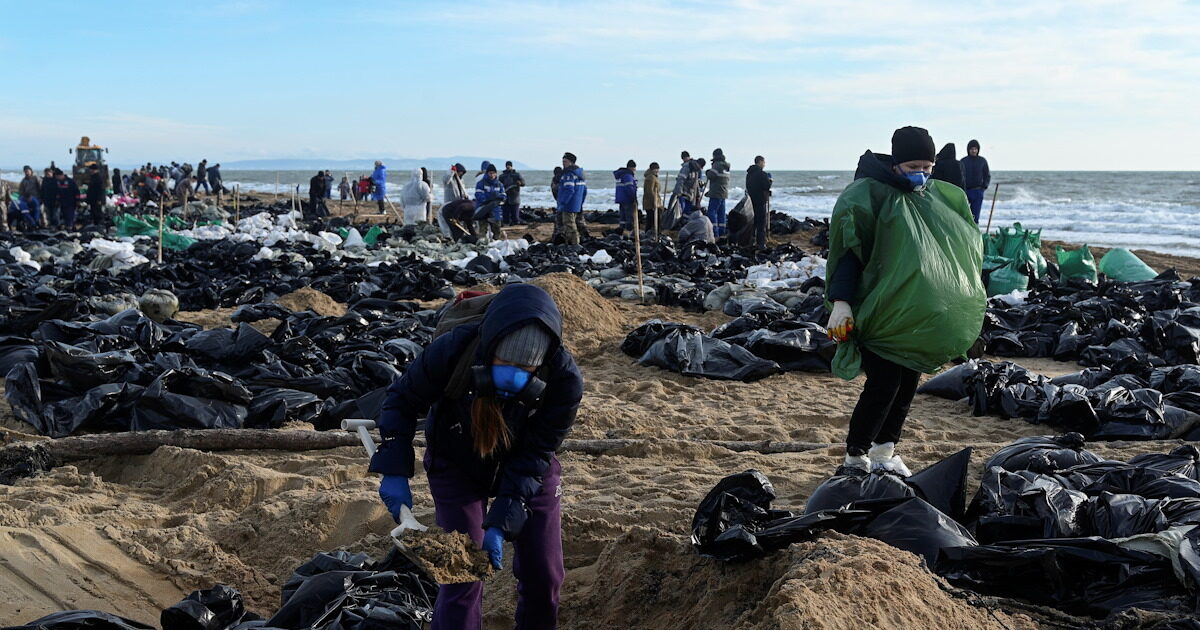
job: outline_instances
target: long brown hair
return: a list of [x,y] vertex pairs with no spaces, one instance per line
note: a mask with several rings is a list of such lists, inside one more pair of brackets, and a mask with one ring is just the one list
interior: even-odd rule
[[481,457],[488,457],[499,448],[506,449],[510,446],[511,434],[504,417],[499,403],[494,396],[479,396],[473,401],[471,409],[471,428],[474,439],[474,448]]

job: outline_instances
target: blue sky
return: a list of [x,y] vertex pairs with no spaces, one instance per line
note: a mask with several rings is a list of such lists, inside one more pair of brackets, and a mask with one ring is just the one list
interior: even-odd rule
[[65,149],[85,134],[110,148],[113,162],[250,158],[497,155],[548,168],[568,149],[589,169],[614,168],[630,158],[674,164],[680,148],[702,156],[721,146],[737,168],[763,153],[773,169],[850,169],[865,148],[886,151],[892,129],[909,123],[929,128],[938,144],[979,139],[994,168],[1005,170],[1200,170],[1200,3],[1162,1],[968,2],[397,2],[236,0],[200,2],[43,2],[36,6],[5,0],[0,52],[5,56],[9,89],[0,91],[0,166],[68,159]]

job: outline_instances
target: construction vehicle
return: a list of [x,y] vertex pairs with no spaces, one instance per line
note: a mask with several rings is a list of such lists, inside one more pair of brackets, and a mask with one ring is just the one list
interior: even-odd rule
[[104,157],[108,149],[92,144],[89,137],[83,135],[77,148],[67,150],[70,153],[74,153],[75,159],[72,174],[74,180],[81,190],[85,189],[90,179],[89,167],[93,164],[98,164],[104,180],[106,190],[111,189],[109,169]]

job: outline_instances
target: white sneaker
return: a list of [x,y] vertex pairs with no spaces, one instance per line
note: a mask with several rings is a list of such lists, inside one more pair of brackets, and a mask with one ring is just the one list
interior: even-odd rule
[[863,455],[854,456],[847,454],[841,468],[852,468],[857,469],[865,473],[869,473],[871,469],[871,462],[867,456]]
[[895,454],[895,445],[892,441],[880,444],[873,443],[867,454],[870,464],[870,471],[877,471],[881,470],[893,473],[903,477],[908,477],[912,474],[899,456]]

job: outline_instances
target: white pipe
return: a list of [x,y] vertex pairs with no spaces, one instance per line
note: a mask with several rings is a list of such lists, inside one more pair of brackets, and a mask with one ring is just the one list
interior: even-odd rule
[[369,431],[375,428],[376,424],[373,420],[363,419],[344,419],[341,423],[341,429],[347,431],[356,431],[369,457],[373,457],[376,451],[376,445]]

